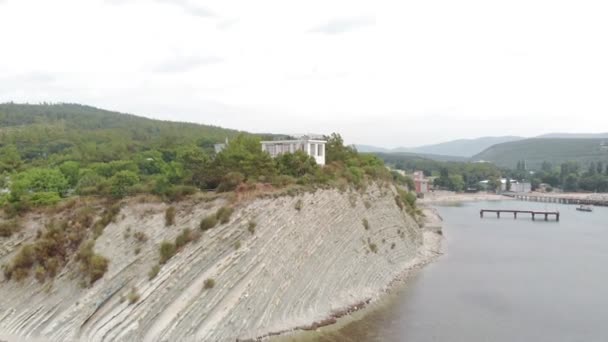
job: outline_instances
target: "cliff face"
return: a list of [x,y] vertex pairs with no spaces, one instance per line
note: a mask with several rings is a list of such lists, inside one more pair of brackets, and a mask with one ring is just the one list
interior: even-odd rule
[[[31,276],[21,282],[3,280],[0,284],[0,335],[61,341],[77,340],[88,341],[174,341],[178,340],[225,341],[254,338],[318,322],[347,307],[375,297],[406,268],[419,261],[423,247],[423,231],[414,220],[397,207],[392,189],[372,186],[364,193],[341,193],[336,190],[324,190],[293,197],[259,199],[237,206],[229,222],[204,232],[199,240],[188,244],[164,265],[154,279],[149,280],[148,272],[159,261],[159,243],[164,240],[173,240],[186,226],[196,231],[202,218],[212,214],[223,204],[221,199],[209,203],[186,201],[176,205],[176,225],[165,228],[165,203],[127,203],[114,223],[107,226],[95,244],[95,252],[110,259],[108,272],[90,288],[83,288],[78,283],[76,262],[71,260],[53,282],[39,283]],[[21,244],[33,239],[47,218],[31,216],[21,234],[8,238],[0,238],[0,263],[7,264]],[[134,304],[125,299],[132,290],[140,296]],[[139,231],[145,232],[147,240],[143,243],[132,236]],[[214,279],[215,287],[205,288],[206,279]],[[255,232],[249,232],[249,222],[256,222]],[[364,218],[368,223],[368,230],[363,225]]]

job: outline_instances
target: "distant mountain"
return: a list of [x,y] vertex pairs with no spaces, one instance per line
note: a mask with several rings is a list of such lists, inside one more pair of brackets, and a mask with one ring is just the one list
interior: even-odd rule
[[358,152],[367,153],[390,153],[393,151],[390,149],[385,148],[369,145],[364,145],[356,144],[355,147],[356,148]]
[[557,138],[580,139],[608,139],[608,133],[548,133],[550,134],[546,134],[538,136],[538,138]]
[[601,161],[605,163],[608,162],[608,148],[603,146],[604,139],[576,138],[550,138],[544,137],[527,139],[499,144],[490,147],[477,155],[473,156],[472,160],[477,161],[482,160],[491,162],[502,167],[515,168],[518,161],[524,160],[530,169],[539,169],[543,161],[549,162],[556,166],[567,161],[574,161],[579,163],[584,166],[592,162]]
[[422,146],[405,150],[408,152],[443,155],[465,157],[471,157],[483,151],[492,145],[525,139],[521,137],[511,136],[505,136],[501,137],[484,137],[473,139],[462,139],[450,141],[442,143]]
[[460,139],[441,143],[409,148],[401,147],[390,149],[368,145],[356,145],[357,150],[361,152],[384,153],[399,153],[404,152],[424,155],[447,156],[451,156],[467,158],[481,152],[491,146],[497,144],[524,139],[523,137],[509,136],[501,137],[486,137],[471,139]]

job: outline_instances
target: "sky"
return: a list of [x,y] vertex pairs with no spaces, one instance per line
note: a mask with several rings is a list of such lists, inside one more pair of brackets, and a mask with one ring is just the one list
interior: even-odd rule
[[515,0],[342,1],[230,0],[0,0],[0,102],[73,102],[160,119],[204,123],[254,132],[326,134],[339,131],[347,142],[387,147],[414,146],[461,138],[510,135],[531,136],[552,132],[608,132],[608,5],[605,1]]

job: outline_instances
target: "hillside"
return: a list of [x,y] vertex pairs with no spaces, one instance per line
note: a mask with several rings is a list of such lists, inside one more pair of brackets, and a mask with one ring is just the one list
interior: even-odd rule
[[90,162],[97,161],[107,161],[126,158],[136,151],[196,144],[201,147],[211,148],[213,144],[235,136],[240,132],[206,125],[155,120],[128,114],[108,111],[92,107],[75,104],[42,104],[38,105],[6,103],[0,105],[0,147],[11,144],[16,145],[23,159],[28,160],[47,157],[54,154],[69,155],[71,159],[83,159]]
[[[93,284],[83,283],[82,252],[66,255],[66,264],[52,277],[45,276],[37,258],[34,265],[20,263],[21,270],[28,266],[34,270],[20,275],[20,280],[6,280],[7,272],[0,273],[0,340],[89,341],[252,341],[259,337],[292,329],[331,323],[334,318],[379,297],[391,283],[409,269],[421,265],[436,255],[440,236],[421,228],[414,219],[395,203],[395,188],[371,185],[364,191],[322,190],[290,196],[267,196],[231,204],[231,197],[199,197],[173,204],[176,216],[174,225],[166,226],[168,204],[134,198],[121,201],[115,218],[101,231],[92,252],[108,258],[107,272]],[[37,234],[53,224],[53,220],[64,221],[68,228],[76,227],[70,216],[83,210],[97,217],[100,202],[79,202],[60,211],[30,213],[23,218],[23,227],[19,234],[0,238],[0,264],[14,266],[28,244],[47,245],[46,236]],[[234,211],[228,219],[205,231],[198,229],[202,221],[226,205],[234,206]],[[185,231],[187,238],[163,260],[164,245],[175,240],[176,244]]]
[[555,138],[534,138],[519,141],[504,143],[495,145],[476,155],[471,159],[488,161],[502,167],[515,168],[518,161],[525,160],[529,169],[539,169],[543,161],[547,161],[554,165],[558,165],[567,161],[574,161],[584,165],[599,161],[608,162],[608,150],[601,150],[600,145],[604,139],[577,139]]

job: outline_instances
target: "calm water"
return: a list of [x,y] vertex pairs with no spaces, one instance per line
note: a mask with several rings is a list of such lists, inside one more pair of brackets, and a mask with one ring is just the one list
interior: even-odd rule
[[[593,213],[577,212],[574,206],[514,201],[513,202],[473,203],[455,207],[441,207],[440,212],[444,219],[444,231],[446,238],[446,254],[414,276],[407,286],[397,291],[377,307],[367,310],[341,327],[292,338],[296,341],[508,341],[608,341],[608,208],[596,208]],[[562,213],[561,222],[532,221],[522,217],[515,220],[507,215],[502,218],[479,218],[479,210],[481,208],[500,208],[558,210]]]

